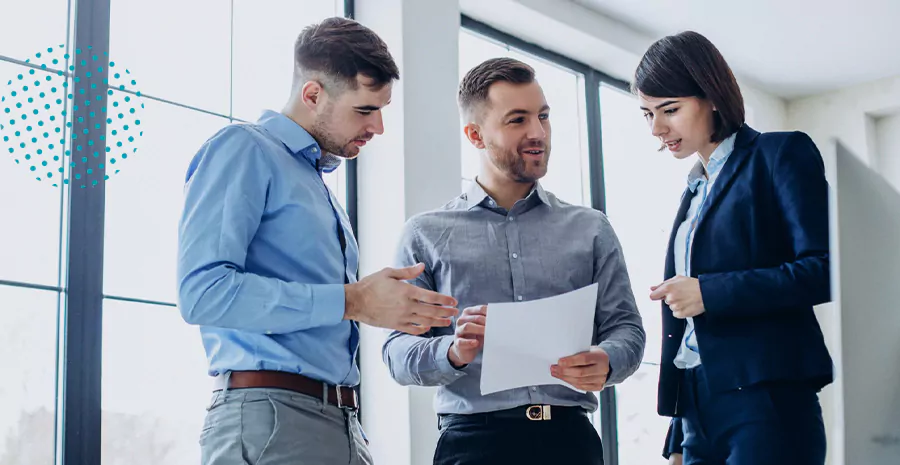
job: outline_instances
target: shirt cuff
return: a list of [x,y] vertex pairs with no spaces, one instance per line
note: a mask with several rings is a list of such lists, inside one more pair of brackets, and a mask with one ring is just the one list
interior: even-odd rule
[[455,336],[441,336],[435,353],[435,365],[440,375],[445,382],[441,384],[448,384],[466,375],[464,368],[458,369],[453,366],[449,359],[449,351]]
[[[625,353],[620,348],[610,341],[605,341],[598,344],[598,347],[604,350],[609,355],[609,371],[605,385],[609,386],[623,382],[627,376],[626,366],[628,361]],[[621,376],[624,372],[626,376]]]
[[344,285],[330,285],[322,285],[312,286],[313,310],[310,316],[310,322],[309,327],[313,327],[333,326],[343,322],[345,311],[345,292]]

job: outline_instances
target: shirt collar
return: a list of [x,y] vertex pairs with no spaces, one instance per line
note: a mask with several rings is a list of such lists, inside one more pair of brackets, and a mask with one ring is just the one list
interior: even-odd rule
[[697,162],[688,174],[687,183],[689,188],[692,193],[696,191],[702,181],[706,179],[705,172],[708,171],[708,179],[713,179],[721,169],[733,151],[737,134],[736,132],[721,142],[716,148],[710,157],[709,162],[705,170],[701,161]]
[[[496,202],[489,196],[476,179],[472,181],[470,186],[464,194],[467,203],[466,205],[468,210],[480,205],[485,202],[494,202],[491,206],[496,207]],[[536,196],[540,201],[549,206],[550,204],[548,195],[542,186],[539,182],[535,182],[535,185],[530,193],[526,197],[526,199]]]
[[312,136],[305,129],[285,115],[271,110],[265,110],[257,122],[257,123],[272,135],[281,141],[293,155],[300,155],[318,169],[327,172],[334,171],[340,164],[340,158],[329,154],[323,156],[321,148]]

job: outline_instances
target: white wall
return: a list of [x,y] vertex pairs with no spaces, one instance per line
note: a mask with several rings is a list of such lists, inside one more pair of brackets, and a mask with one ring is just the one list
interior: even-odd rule
[[900,75],[877,81],[847,88],[834,92],[816,95],[790,101],[787,106],[788,110],[787,124],[790,128],[804,131],[811,136],[829,160],[834,157],[829,140],[837,137],[854,153],[862,158],[864,162],[871,166],[876,157],[875,137],[873,128],[875,118],[893,113],[900,109]]
[[[896,185],[900,185],[900,165],[897,161],[900,154],[896,140],[890,138],[887,134],[898,134],[898,117],[882,117],[900,109],[900,76],[835,91],[793,100],[787,103],[787,127],[792,130],[800,130],[810,135],[822,153],[826,163],[826,175],[833,186],[836,180],[833,168],[835,161],[834,139],[838,139],[866,164],[871,167],[886,168],[877,170]],[[844,381],[839,376],[835,383],[824,390],[821,396],[829,439],[829,464],[843,465],[843,425],[841,420],[844,406]],[[817,307],[818,317],[839,373],[843,372],[840,309],[834,303]],[[893,158],[889,160],[879,160],[881,143],[887,148],[883,151]]]
[[877,118],[874,125],[875,129],[876,146],[875,153],[875,165],[877,169],[896,189],[900,190],[900,110],[896,113],[878,118]]
[[[356,18],[379,34],[386,42],[400,69],[402,79],[394,86],[392,102],[384,111],[385,134],[374,139],[361,153],[359,160],[359,215],[360,273],[364,276],[394,264],[395,252],[405,220],[414,214],[438,207],[459,194],[461,173],[459,119],[455,98],[458,84],[458,48],[459,8],[454,1],[388,0],[356,0]],[[364,326],[361,337],[361,354],[363,426],[370,440],[370,449],[377,464],[414,465],[431,463],[437,436],[436,416],[431,406],[433,389],[399,387],[390,377],[381,357],[381,348],[387,332]]]

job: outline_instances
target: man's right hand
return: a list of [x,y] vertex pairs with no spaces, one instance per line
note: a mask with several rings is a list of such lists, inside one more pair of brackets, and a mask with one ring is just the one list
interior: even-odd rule
[[345,285],[345,318],[377,327],[393,329],[415,335],[423,334],[433,327],[446,327],[452,323],[451,318],[459,313],[455,306],[459,304],[451,297],[417,287],[402,281],[414,279],[424,271],[424,265],[420,264],[415,266],[399,269],[387,268],[364,278],[356,283]]
[[669,465],[682,465],[682,463],[683,455],[679,453],[671,453],[669,459]]
[[487,305],[471,307],[465,309],[457,321],[454,339],[448,353],[448,357],[452,365],[458,369],[472,362],[483,347],[486,321],[486,317]]

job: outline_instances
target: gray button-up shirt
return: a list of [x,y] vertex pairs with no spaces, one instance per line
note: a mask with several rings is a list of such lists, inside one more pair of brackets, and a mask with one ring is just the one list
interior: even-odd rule
[[[575,290],[599,282],[593,342],[609,354],[611,371],[606,385],[621,383],[637,369],[643,356],[645,337],[641,318],[637,310],[619,241],[605,215],[597,210],[565,203],[537,185],[527,197],[517,202],[509,212],[498,206],[476,182],[469,190],[440,209],[415,216],[407,222],[398,251],[397,267],[406,267],[422,262],[426,269],[414,282],[417,286],[452,296],[458,300],[460,309],[491,303],[535,300]],[[520,388],[481,396],[480,391],[481,355],[462,369],[456,370],[448,361],[448,351],[453,340],[454,328],[435,328],[420,337],[392,331],[383,347],[383,358],[395,380],[404,385],[439,386],[434,409],[439,414],[467,414],[501,410],[529,404],[580,406],[590,411],[596,410],[598,403],[594,393],[582,394],[563,386],[551,385]],[[540,345],[540,327],[522,336]]]

